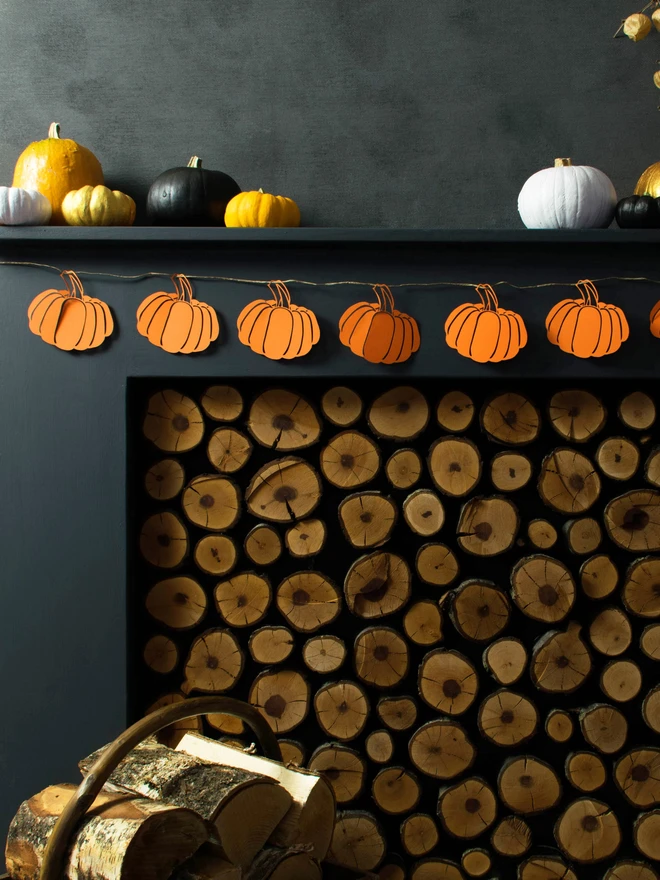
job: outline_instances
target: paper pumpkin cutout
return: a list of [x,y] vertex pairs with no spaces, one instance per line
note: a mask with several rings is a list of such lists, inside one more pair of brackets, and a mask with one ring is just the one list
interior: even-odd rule
[[148,296],[139,306],[137,312],[137,328],[139,333],[144,336],[154,345],[170,353],[192,354],[206,350],[219,336],[219,320],[213,307],[193,298],[192,287],[188,278],[182,274],[175,274],[171,278],[175,288],[174,292],[159,291]]
[[480,363],[494,363],[512,359],[527,343],[527,331],[522,317],[517,313],[499,307],[498,300],[494,290],[490,284],[481,284],[476,287],[476,291],[480,298],[480,303],[465,303],[455,308],[448,317],[445,323],[446,343],[461,355]]
[[87,296],[84,292],[82,283],[75,271],[65,270],[60,274],[66,285],[66,290],[48,289],[37,295],[28,307],[28,324],[31,332],[41,337],[43,341],[66,351],[83,351],[100,346],[113,332],[114,324],[109,307],[99,299]]
[[293,304],[288,289],[282,281],[273,281],[267,285],[273,296],[272,300],[258,299],[251,302],[242,310],[237,319],[237,327],[240,342],[247,346],[254,352],[273,360],[290,359],[306,355],[319,340],[320,330],[315,314],[309,309]]
[[545,325],[549,341],[565,352],[581,358],[599,357],[616,352],[629,337],[629,328],[624,312],[619,307],[601,302],[595,285],[589,280],[581,280],[575,285],[580,293],[580,297],[573,299],[565,299],[556,304],[547,315]]
[[420,347],[420,333],[416,319],[394,308],[394,299],[390,288],[383,284],[372,287],[378,302],[359,302],[350,307],[344,312],[339,321],[340,341],[354,353],[372,363],[382,363],[389,364],[406,362]]
[[650,329],[653,336],[660,339],[660,301],[658,301],[653,307],[650,314]]

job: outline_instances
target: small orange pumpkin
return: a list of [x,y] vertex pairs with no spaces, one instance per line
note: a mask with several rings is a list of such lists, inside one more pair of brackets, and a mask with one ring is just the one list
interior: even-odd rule
[[282,281],[274,281],[267,286],[273,296],[272,300],[258,299],[249,303],[238,316],[237,325],[239,340],[254,352],[263,355],[272,360],[291,359],[307,354],[320,339],[320,330],[315,314],[309,309],[293,304],[288,289]]
[[137,328],[139,333],[144,336],[154,345],[170,353],[192,354],[206,350],[219,336],[219,320],[213,307],[193,298],[192,287],[188,278],[182,274],[175,274],[171,278],[175,288],[174,292],[158,291],[144,299],[137,310]]
[[61,273],[66,285],[66,290],[47,289],[34,298],[28,309],[28,319],[29,329],[48,343],[66,351],[76,350],[81,351],[98,347],[112,334],[114,327],[113,319],[109,307],[102,300],[85,295],[81,280],[74,271],[66,270]]
[[420,335],[418,325],[414,318],[394,308],[394,300],[391,290],[387,285],[381,284],[373,287],[378,302],[359,302],[348,308],[341,317],[339,323],[339,340],[354,353],[372,363],[392,364],[406,362],[420,347]]
[[595,285],[589,280],[581,280],[575,285],[580,293],[579,298],[562,300],[553,307],[547,316],[545,324],[549,341],[564,351],[580,358],[599,357],[616,352],[629,337],[629,328],[624,312],[619,307],[601,302]]
[[504,361],[515,357],[527,342],[527,332],[523,319],[519,314],[499,307],[498,300],[494,290],[490,284],[480,284],[475,289],[481,301],[477,303],[465,303],[455,308],[448,317],[445,323],[446,343],[461,355],[480,363]]

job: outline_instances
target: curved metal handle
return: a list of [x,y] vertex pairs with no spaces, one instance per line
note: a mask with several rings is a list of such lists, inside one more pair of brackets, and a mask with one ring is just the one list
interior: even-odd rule
[[280,746],[267,722],[256,709],[236,699],[222,696],[193,698],[162,708],[141,719],[126,730],[109,745],[91,768],[55,823],[44,852],[39,880],[61,880],[64,876],[64,858],[72,834],[115,768],[132,749],[145,739],[168,725],[185,719],[213,713],[222,713],[235,716],[252,728],[266,757],[278,761],[282,760]]

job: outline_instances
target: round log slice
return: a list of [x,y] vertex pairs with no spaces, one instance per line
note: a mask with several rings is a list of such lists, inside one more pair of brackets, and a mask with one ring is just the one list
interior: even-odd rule
[[498,794],[503,803],[515,813],[530,815],[553,808],[559,803],[562,795],[561,783],[557,774],[551,765],[532,755],[519,755],[506,760],[498,775]]
[[233,422],[241,415],[243,408],[243,400],[238,390],[231,386],[225,385],[216,385],[208,387],[201,398],[201,404],[204,411],[213,421]]
[[345,811],[337,814],[330,850],[326,858],[331,863],[359,872],[370,871],[378,867],[386,851],[386,842],[383,832],[374,816],[364,811]]
[[555,840],[562,851],[571,861],[583,864],[592,864],[610,857],[617,851],[621,842],[621,831],[616,815],[608,804],[584,796],[571,803],[564,811],[557,821],[554,828]]
[[299,558],[314,556],[320,552],[325,545],[327,530],[325,523],[319,519],[309,519],[298,521],[288,529],[285,535],[285,543],[291,556]]
[[581,686],[591,670],[592,662],[586,645],[580,636],[580,624],[570,621],[566,632],[550,631],[544,634],[535,644],[530,665],[530,675],[533,683],[539,690],[550,693],[571,693]]
[[324,477],[334,486],[344,489],[356,488],[365,484],[375,478],[379,471],[381,462],[379,449],[372,439],[357,431],[351,430],[341,432],[333,437],[321,452],[320,465]]
[[419,668],[419,692],[426,703],[443,714],[458,715],[466,711],[472,704],[476,697],[478,686],[478,677],[475,668],[467,658],[457,651],[437,648],[428,653],[423,659]]
[[374,779],[372,786],[372,798],[381,811],[390,815],[398,815],[412,812],[417,805],[421,796],[421,789],[416,777],[412,772],[401,766],[393,766],[380,770]]
[[424,537],[429,537],[435,534],[442,528],[445,518],[444,506],[438,496],[429,489],[421,489],[414,492],[405,499],[402,506],[404,518],[409,527],[414,533]]
[[470,425],[474,417],[475,412],[474,403],[468,395],[461,391],[451,391],[442,396],[438,404],[436,412],[437,421],[441,428],[452,433],[459,433],[465,431]]
[[577,874],[561,859],[555,856],[535,856],[526,860],[519,866],[518,875],[519,880],[578,880]]
[[564,447],[556,449],[543,460],[538,483],[539,494],[546,504],[561,513],[574,515],[586,512],[598,499],[601,489],[601,480],[590,460],[581,453],[573,449]]
[[228,478],[215,475],[202,474],[189,482],[182,495],[182,506],[184,513],[191,523],[205,529],[212,531],[223,531],[233,527],[237,522],[241,514],[240,492],[235,483]]
[[640,455],[638,447],[632,441],[625,437],[611,437],[601,442],[596,453],[596,461],[603,474],[613,480],[624,481],[633,477],[639,467]]
[[583,517],[578,519],[570,520],[564,525],[564,532],[570,551],[578,555],[586,555],[594,553],[601,544],[603,536],[601,527],[599,521],[592,517]]
[[615,657],[625,653],[632,642],[632,628],[628,618],[621,609],[615,606],[611,606],[604,609],[594,618],[589,627],[589,639],[594,648],[606,656]]
[[321,499],[321,483],[318,474],[310,464],[302,459],[291,456],[278,459],[265,465],[257,471],[247,488],[245,497],[249,512],[257,517],[274,522],[289,522],[309,516]]
[[156,393],[149,398],[142,428],[144,436],[158,448],[165,452],[182,453],[194,448],[202,441],[204,433],[204,424],[201,412],[193,400],[177,391],[167,389]]
[[390,688],[398,684],[407,675],[409,664],[409,654],[406,642],[395,630],[387,627],[377,626],[363,630],[356,638],[354,648],[355,667],[358,678],[366,684],[381,688]]
[[260,622],[267,612],[271,602],[272,594],[270,583],[265,576],[251,571],[237,574],[217,584],[214,591],[216,607],[226,624],[231,627],[245,627],[254,625]]
[[605,873],[603,880],[659,880],[660,875],[658,875],[657,871],[649,865],[635,860],[626,860],[619,861]]
[[320,746],[312,754],[308,763],[308,769],[323,776],[333,789],[338,804],[345,804],[357,798],[360,794],[363,788],[366,772],[366,763],[363,757],[356,751],[346,746],[333,743]]
[[507,816],[498,823],[491,835],[490,840],[494,850],[500,855],[511,857],[521,856],[530,849],[532,838],[531,831],[525,820],[518,816]]
[[295,647],[294,637],[290,630],[283,626],[267,625],[256,630],[251,634],[248,644],[249,650],[253,660],[258,663],[266,665],[274,665],[282,662],[290,656]]
[[385,472],[390,482],[394,488],[405,490],[410,488],[418,482],[423,470],[423,462],[417,450],[404,448],[395,451],[388,460],[385,466]]
[[537,554],[519,560],[513,568],[511,576],[511,593],[514,602],[527,617],[546,623],[555,623],[564,619],[571,610],[575,600],[576,590],[573,578],[569,570],[561,561],[542,554]]
[[429,406],[424,396],[416,389],[410,386],[398,386],[382,394],[373,402],[368,411],[367,418],[370,428],[379,437],[400,440],[412,440],[422,432],[428,423],[429,417]]
[[153,618],[173,629],[181,630],[193,628],[203,619],[207,606],[206,594],[200,585],[192,578],[185,576],[179,576],[159,581],[149,590],[145,602],[146,609]]
[[486,781],[478,777],[470,777],[440,791],[438,802],[438,814],[444,830],[451,835],[463,839],[471,839],[480,835],[492,825],[496,817],[497,803],[495,794]]
[[644,557],[635,560],[627,570],[623,587],[622,600],[628,611],[637,616],[647,618],[654,618],[660,616],[660,558],[654,557]]
[[404,819],[400,827],[400,833],[402,845],[407,854],[414,857],[424,856],[433,850],[438,843],[439,835],[435,820],[430,815],[423,813],[413,813]]
[[554,428],[563,438],[572,442],[583,443],[589,440],[602,430],[607,417],[606,411],[601,401],[588,391],[577,389],[567,389],[555,393],[551,399],[548,412],[551,424]]
[[260,445],[283,452],[287,452],[307,448],[318,441],[321,430],[321,424],[315,411],[309,402],[300,395],[285,389],[271,389],[259,395],[250,408],[247,424],[248,429],[254,438]]
[[311,633],[334,621],[341,611],[341,598],[339,592],[332,582],[322,573],[314,571],[300,571],[287,576],[277,588],[276,601],[278,609],[292,627],[299,632]]
[[643,809],[657,805],[660,801],[660,749],[649,746],[632,750],[615,761],[613,775],[617,786],[626,799],[634,806]]
[[636,848],[645,856],[656,861],[660,861],[660,810],[656,809],[640,814],[633,825],[633,838]]
[[188,694],[195,690],[210,693],[223,693],[233,687],[241,676],[244,664],[243,653],[235,636],[228,629],[209,629],[194,640],[184,670],[185,680],[181,687],[183,693]]
[[209,461],[214,468],[221,473],[227,474],[234,473],[242,468],[247,462],[252,452],[252,444],[248,437],[234,427],[221,427],[214,431],[207,446],[207,454]]
[[397,508],[392,499],[378,492],[359,492],[342,499],[338,509],[339,520],[344,535],[352,546],[365,549],[380,546],[388,541],[396,524],[397,516]]
[[574,730],[574,723],[569,713],[561,709],[553,709],[548,714],[545,724],[545,731],[549,738],[555,742],[562,743],[567,742],[573,734]]
[[579,718],[582,734],[586,742],[603,754],[611,755],[620,750],[625,743],[628,731],[628,725],[625,717],[621,711],[607,704],[596,703],[580,711]]
[[465,873],[471,877],[482,877],[486,875],[490,869],[492,864],[492,860],[490,855],[487,850],[478,848],[466,850],[463,854],[461,861],[461,865]]
[[143,658],[146,665],[155,672],[162,674],[167,674],[173,671],[179,661],[177,645],[170,639],[163,635],[156,635],[148,640],[143,650]]
[[183,561],[188,552],[189,542],[187,529],[177,514],[169,511],[164,511],[153,515],[147,518],[141,528],[139,539],[140,552],[144,559],[152,565],[161,568],[175,568]]
[[607,771],[603,761],[597,754],[587,751],[577,751],[569,754],[566,759],[565,766],[565,774],[568,780],[574,787],[583,792],[590,793],[602,787],[607,780]]
[[489,581],[473,579],[464,582],[449,595],[449,614],[452,622],[459,633],[465,638],[479,642],[488,641],[499,635],[509,622],[510,610],[509,601],[505,594]]
[[341,667],[346,657],[346,647],[342,639],[337,636],[328,634],[314,636],[306,641],[303,647],[302,654],[303,660],[308,668],[317,673],[326,674],[334,672]]
[[403,618],[403,625],[404,631],[409,640],[413,643],[426,646],[435,644],[442,640],[442,616],[437,603],[430,600],[420,600],[409,607]]
[[511,747],[516,746],[530,739],[537,731],[539,717],[537,709],[528,698],[509,690],[501,689],[488,696],[481,704],[478,715],[478,727],[483,737],[496,745],[503,747]]
[[410,697],[406,696],[396,696],[392,697],[383,697],[378,701],[377,708],[377,712],[378,716],[383,723],[392,730],[399,731],[406,730],[413,726],[417,718],[417,707],[414,700]]
[[483,407],[481,414],[481,424],[484,431],[495,441],[507,445],[514,446],[525,445],[534,441],[538,436],[541,425],[541,420],[539,412],[529,399],[517,393],[508,392],[494,397]]
[[309,709],[310,695],[309,685],[303,676],[297,671],[282,669],[277,671],[267,670],[255,677],[249,691],[248,702],[259,710],[275,733],[282,734],[291,731],[305,720]]
[[314,698],[314,706],[318,723],[327,735],[342,742],[353,740],[361,734],[367,721],[369,710],[369,703],[366,695],[361,686],[354,682],[346,680],[342,680],[324,685],[316,694]]
[[356,392],[344,386],[335,386],[324,393],[321,402],[321,408],[324,416],[333,424],[340,427],[348,427],[355,423],[361,416],[363,407],[362,400]]
[[503,637],[491,643],[484,651],[482,660],[485,667],[499,684],[508,686],[518,681],[524,673],[527,663],[527,651],[524,645],[517,637]]
[[447,780],[452,779],[469,769],[476,757],[476,751],[462,726],[455,721],[441,718],[430,721],[420,727],[411,737],[409,743],[409,754],[412,762],[418,771],[430,777]]
[[619,577],[617,569],[610,557],[604,554],[598,554],[587,559],[580,568],[580,583],[583,591],[588,598],[596,600],[606,598],[616,589]]
[[660,624],[652,624],[645,627],[640,638],[640,647],[642,651],[649,659],[656,660],[660,660]]
[[274,527],[266,524],[259,524],[249,531],[244,542],[244,549],[246,554],[253,563],[258,566],[264,566],[272,564],[282,555],[282,540]]
[[153,499],[161,501],[170,500],[178,495],[182,489],[185,481],[185,473],[182,465],[176,459],[165,458],[152,465],[147,472],[145,478],[145,490]]
[[405,560],[396,554],[377,551],[366,556],[360,557],[350,568],[345,578],[344,591],[347,604],[350,611],[360,617],[367,619],[379,618],[397,612],[408,602],[411,592],[411,573]]
[[423,582],[435,586],[447,586],[455,580],[459,571],[458,560],[451,549],[442,543],[430,543],[422,546],[418,551],[415,562],[416,570],[419,577]]
[[473,491],[481,477],[482,464],[478,449],[472,441],[466,438],[451,436],[447,436],[436,440],[431,447],[428,460],[429,471],[435,485],[443,494],[453,497],[463,497]]
[[515,452],[502,451],[492,458],[490,474],[492,483],[498,491],[511,492],[517,491],[524,487],[530,481],[532,474],[532,463],[525,455]]
[[558,534],[556,528],[546,520],[542,519],[534,519],[528,524],[527,533],[529,541],[537,548],[546,550],[551,548],[556,542],[558,538]]
[[517,508],[510,499],[498,496],[471,498],[462,508],[457,528],[458,544],[467,553],[477,556],[494,556],[506,552],[513,544],[516,538],[519,526],[519,517]]
[[620,419],[626,426],[635,430],[648,430],[654,422],[656,417],[656,408],[654,402],[648,395],[641,391],[637,391],[627,395],[621,402],[618,409],[618,414]]
[[235,566],[238,553],[235,543],[228,535],[220,534],[213,534],[205,536],[198,541],[194,549],[193,556],[196,565],[205,573],[213,575],[224,575],[230,572]]
[[377,764],[386,764],[391,760],[394,752],[394,744],[393,739],[389,731],[381,729],[373,731],[365,738],[365,751],[370,760]]
[[620,547],[631,552],[638,553],[660,550],[660,492],[653,490],[633,490],[609,502],[605,508],[604,521],[607,532],[611,540]]
[[660,447],[654,447],[648,457],[645,466],[645,480],[655,487],[660,487]]
[[609,662],[602,671],[600,679],[600,687],[606,697],[617,702],[628,702],[638,695],[642,686],[642,674],[640,668],[632,659],[618,659]]

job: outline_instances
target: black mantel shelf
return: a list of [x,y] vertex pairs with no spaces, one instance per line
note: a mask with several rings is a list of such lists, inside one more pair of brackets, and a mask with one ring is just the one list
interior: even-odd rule
[[464,244],[489,245],[568,244],[660,244],[660,230],[537,230],[517,229],[507,230],[473,229],[468,230],[310,227],[265,229],[229,229],[222,227],[105,227],[28,226],[24,227],[0,227],[0,245],[11,243],[37,243],[65,245],[120,243],[125,246],[142,244],[177,243],[187,246],[198,244],[271,244],[314,245],[334,244],[405,245],[441,245]]

